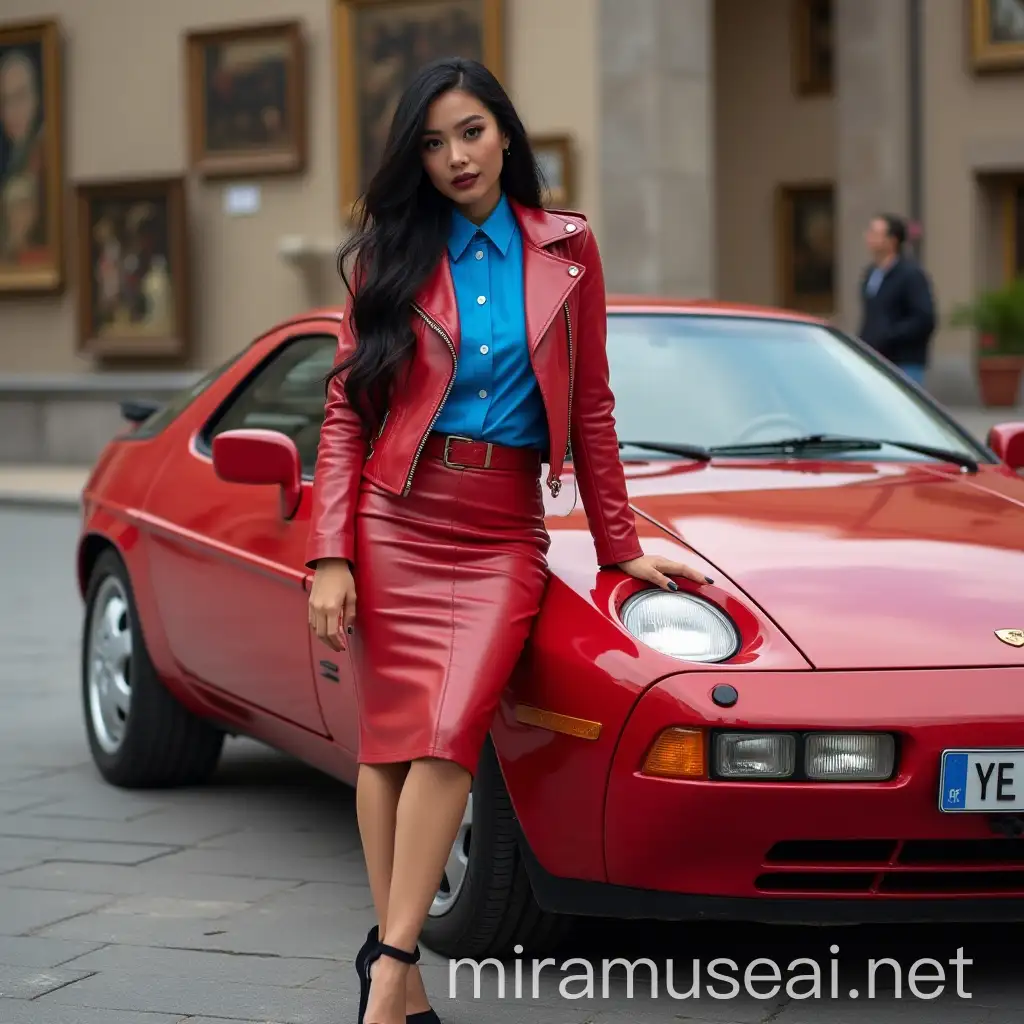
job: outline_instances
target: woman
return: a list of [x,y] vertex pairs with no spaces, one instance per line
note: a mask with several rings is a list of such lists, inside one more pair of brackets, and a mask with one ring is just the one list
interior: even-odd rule
[[337,651],[353,637],[360,719],[357,815],[378,923],[357,958],[361,987],[361,1023],[436,1022],[417,968],[419,936],[465,808],[478,758],[503,690],[526,641],[546,588],[548,543],[541,479],[542,462],[548,462],[547,486],[557,495],[569,447],[600,564],[671,590],[670,574],[705,583],[706,578],[684,565],[642,553],[619,459],[605,349],[606,307],[600,256],[584,217],[544,211],[538,174],[523,125],[505,92],[487,69],[470,60],[445,60],[426,67],[400,98],[380,168],[365,195],[362,225],[338,257],[341,275],[350,256],[355,268],[320,440],[307,564],[316,570],[309,605],[310,628]]

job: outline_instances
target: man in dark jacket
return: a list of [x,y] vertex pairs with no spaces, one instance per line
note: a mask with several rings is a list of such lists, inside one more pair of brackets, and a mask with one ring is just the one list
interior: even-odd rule
[[863,313],[859,336],[917,382],[923,385],[928,358],[929,344],[937,324],[930,282],[921,267],[904,253],[906,226],[902,218],[883,213],[872,220],[864,237],[873,260],[866,269],[861,282]]

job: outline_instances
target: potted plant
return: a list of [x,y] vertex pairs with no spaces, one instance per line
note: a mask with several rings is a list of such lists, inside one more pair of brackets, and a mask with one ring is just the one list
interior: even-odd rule
[[980,392],[985,405],[999,407],[1013,406],[1017,403],[1024,369],[1024,276],[1004,286],[982,293],[973,302],[959,306],[954,312],[951,321],[952,326],[970,326],[977,332],[977,363]]

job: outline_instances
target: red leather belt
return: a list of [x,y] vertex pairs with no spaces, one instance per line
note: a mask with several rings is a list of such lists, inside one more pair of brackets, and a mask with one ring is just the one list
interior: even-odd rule
[[538,471],[542,461],[539,450],[500,445],[452,435],[446,435],[434,432],[430,434],[424,449],[424,454],[442,461],[447,467],[459,469],[488,469],[530,471]]

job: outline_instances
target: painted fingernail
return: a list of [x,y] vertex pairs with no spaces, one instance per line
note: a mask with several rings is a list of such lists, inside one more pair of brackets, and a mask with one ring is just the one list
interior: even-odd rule
[[714,581],[711,577],[705,576],[705,580],[708,584],[712,584],[715,582]]
[[668,583],[668,588],[672,591],[678,591],[679,589],[678,584],[670,580]]

